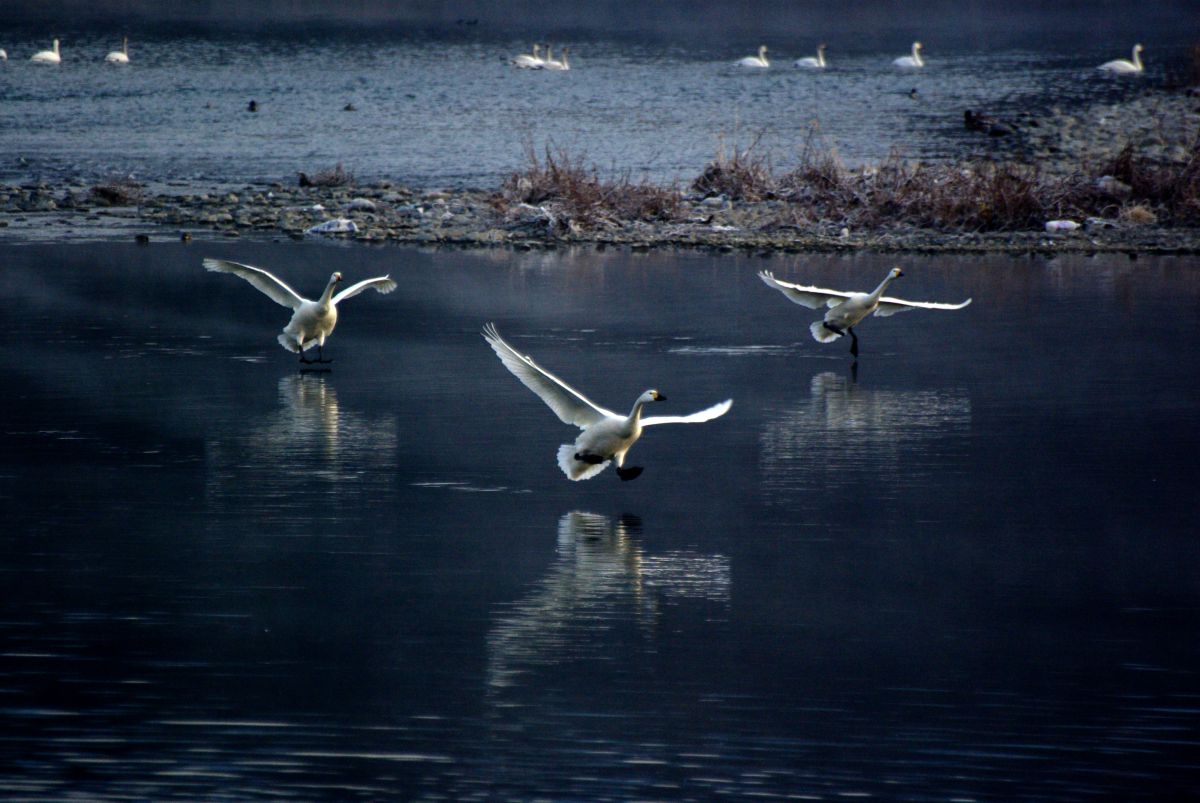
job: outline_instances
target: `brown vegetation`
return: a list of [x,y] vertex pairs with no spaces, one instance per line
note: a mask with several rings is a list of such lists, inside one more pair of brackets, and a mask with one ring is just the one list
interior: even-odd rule
[[128,178],[118,178],[93,186],[90,191],[91,198],[96,202],[113,206],[127,206],[139,203],[142,197],[143,191],[142,185]]

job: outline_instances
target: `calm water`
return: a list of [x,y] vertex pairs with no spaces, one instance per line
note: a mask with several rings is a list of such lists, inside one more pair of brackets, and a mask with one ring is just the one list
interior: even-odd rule
[[[58,68],[28,63],[29,54],[50,46],[46,29],[0,30],[10,61],[0,64],[0,181],[99,179],[129,174],[144,180],[285,181],[341,163],[361,180],[387,178],[417,185],[492,186],[527,163],[526,146],[553,144],[608,171],[685,184],[694,179],[722,145],[756,146],[782,169],[794,163],[816,123],[821,147],[831,147],[849,164],[882,159],[895,149],[909,157],[936,158],[996,146],[962,130],[962,110],[969,108],[1005,115],[1097,100],[1117,102],[1183,73],[1197,29],[1194,19],[1180,19],[1176,28],[1136,33],[1147,42],[1147,74],[1132,80],[1107,80],[1094,69],[1099,62],[1128,55],[1135,34],[1049,36],[1037,30],[996,43],[924,37],[928,67],[918,75],[896,74],[890,60],[908,53],[914,36],[904,31],[885,37],[843,36],[829,39],[830,69],[818,75],[791,67],[796,57],[813,55],[820,33],[765,35],[775,66],[767,71],[736,70],[731,63],[755,51],[759,39],[697,44],[598,40],[580,34],[556,39],[571,46],[571,72],[515,71],[506,59],[530,49],[530,41],[461,34],[457,38],[369,33],[256,38],[245,35],[171,36],[133,34],[128,67],[102,64],[103,55],[121,44],[112,31],[60,31],[64,61]],[[245,111],[251,98],[260,104],[256,115]]]
[[[3,352],[0,567],[0,795],[35,798],[418,798],[687,799],[869,796],[913,800],[1070,800],[1200,794],[1200,595],[1196,456],[1200,434],[1200,277],[1194,259],[905,259],[899,295],[976,302],[961,313],[918,313],[864,322],[857,377],[841,344],[822,348],[806,334],[812,313],[788,303],[753,277],[758,269],[836,287],[872,287],[891,263],[872,256],[783,258],[627,253],[472,254],[294,244],[9,246],[0,265],[0,305],[10,326]],[[646,474],[624,484],[610,471],[584,484],[566,481],[553,454],[573,433],[507,373],[477,333],[491,319],[521,349],[618,410],[652,384],[682,413],[732,395],[732,413],[710,425],[652,429],[631,453]],[[273,339],[287,313],[238,279],[201,270],[205,254],[269,266],[310,292],[335,268],[353,279],[391,271],[400,289],[350,300],[329,346],[333,372],[301,375]]]

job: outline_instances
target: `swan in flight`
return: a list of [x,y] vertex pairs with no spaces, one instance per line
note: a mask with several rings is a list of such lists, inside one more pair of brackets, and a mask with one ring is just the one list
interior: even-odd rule
[[540,44],[534,43],[532,49],[532,54],[521,54],[512,59],[511,62],[514,66],[524,69],[541,69],[545,67],[545,62],[540,55]]
[[61,61],[58,39],[53,39],[52,50],[45,50],[37,52],[31,57],[30,61],[37,63],[59,64]]
[[[334,272],[321,296],[315,301],[303,298],[282,281],[267,271],[255,267],[221,259],[205,258],[202,265],[209,271],[230,273],[241,277],[280,305],[294,310],[292,318],[277,339],[285,349],[299,354],[301,364],[332,362],[323,358],[323,344],[335,328],[338,318],[337,304],[370,288],[384,294],[392,292],[398,285],[386,275],[361,281],[334,295],[334,289],[342,280],[341,272]],[[305,358],[303,352],[315,345],[319,349],[316,361]]]
[[105,59],[106,63],[129,63],[128,48],[128,40],[126,36],[123,40],[122,48],[119,51],[115,50],[108,53]]
[[1144,69],[1140,56],[1144,49],[1143,45],[1139,43],[1132,48],[1132,60],[1120,59],[1111,60],[1101,65],[1096,69],[1112,74],[1133,74],[1142,73]]
[[923,67],[924,63],[920,55],[922,45],[919,41],[913,42],[911,55],[897,58],[891,62],[895,68],[902,69],[915,69]]
[[625,416],[600,407],[557,377],[541,368],[528,356],[521,354],[503,339],[492,322],[483,328],[483,336],[508,370],[547,404],[564,423],[580,427],[583,431],[573,444],[563,444],[558,451],[558,464],[565,474],[573,481],[588,479],[598,474],[611,462],[616,462],[616,470],[621,480],[631,480],[642,474],[642,467],[624,467],[625,455],[641,435],[644,427],[663,424],[704,422],[723,416],[732,407],[732,400],[727,400],[690,415],[641,417],[645,404],[667,400],[665,396],[655,389],[647,390],[637,398],[629,415]]
[[798,59],[794,62],[794,66],[799,68],[814,69],[824,69],[827,65],[824,56],[826,45],[824,43],[817,45],[817,57],[807,57]]
[[759,46],[757,57],[753,56],[748,56],[743,58],[736,62],[736,66],[750,68],[768,68],[770,65],[766,57],[768,49],[766,45]]
[[568,60],[568,56],[569,46],[563,46],[560,59],[554,60],[551,56],[550,49],[548,45],[547,56],[544,66],[545,69],[563,71],[570,70],[570,66]]
[[852,338],[851,355],[858,357],[858,340],[852,328],[871,314],[884,317],[912,309],[961,309],[971,303],[970,298],[959,304],[909,301],[882,295],[886,288],[896,279],[904,275],[901,269],[897,267],[892,269],[877,288],[871,293],[853,293],[799,285],[776,279],[770,271],[761,271],[758,275],[765,284],[783,293],[790,301],[812,309],[818,309],[823,305],[830,307],[822,319],[811,324],[810,331],[817,342],[828,343],[848,333]]

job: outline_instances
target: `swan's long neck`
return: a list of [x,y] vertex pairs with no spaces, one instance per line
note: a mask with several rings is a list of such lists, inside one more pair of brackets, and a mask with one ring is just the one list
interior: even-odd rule
[[768,63],[766,57],[767,49],[765,45],[760,47],[758,53],[759,59],[764,65]]
[[1141,71],[1144,69],[1143,65],[1140,59],[1140,50],[1138,46],[1134,46],[1132,53],[1132,62],[1136,70]]
[[560,57],[559,62],[564,69],[569,69],[568,56],[568,50],[565,46]]
[[870,295],[871,303],[879,300],[886,289],[894,280],[896,278],[893,274],[889,273],[880,284]]
[[645,398],[640,397],[635,403],[628,418],[629,424],[635,428],[640,426],[640,421],[644,405],[646,404]]
[[827,66],[824,57],[824,47],[819,47],[817,51],[817,59],[819,66],[823,67]]
[[320,305],[323,307],[327,307],[331,305],[332,301],[332,297],[337,284],[338,283],[336,279],[331,279],[319,300]]
[[553,60],[552,50],[552,46],[548,44],[546,50],[546,55],[544,59],[547,63],[552,62]]
[[59,40],[55,39],[53,42],[53,53],[56,55],[60,55],[59,48]]
[[128,41],[127,37],[123,38],[122,53],[127,55],[128,49]]
[[914,61],[917,66],[923,66],[923,62],[920,56],[920,48],[919,44],[914,43],[912,50],[912,57]]
[[533,46],[533,51],[532,51],[534,59],[540,59],[540,45],[536,43]]

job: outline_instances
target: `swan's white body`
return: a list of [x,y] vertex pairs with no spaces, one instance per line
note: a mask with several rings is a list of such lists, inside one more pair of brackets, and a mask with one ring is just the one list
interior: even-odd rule
[[128,38],[123,38],[122,50],[109,52],[104,60],[108,63],[129,63],[128,50]]
[[794,66],[798,68],[811,69],[823,69],[827,66],[824,56],[825,44],[820,44],[817,49],[817,57],[807,57],[798,59],[794,62]]
[[569,46],[563,46],[560,58],[556,60],[552,58],[551,52],[548,45],[547,56],[543,67],[548,70],[566,71],[570,69],[568,58]]
[[625,416],[600,407],[557,377],[541,368],[528,356],[520,354],[500,336],[494,324],[488,323],[483,330],[483,336],[508,370],[547,404],[564,423],[578,426],[583,430],[574,443],[561,445],[558,451],[558,464],[569,479],[576,481],[588,479],[600,473],[611,462],[615,462],[619,472],[623,467],[626,454],[641,435],[644,427],[672,423],[700,423],[722,416],[730,409],[733,400],[727,400],[701,411],[685,416],[642,417],[643,408],[648,403],[666,399],[656,390],[647,390],[638,397],[629,415]]
[[[854,293],[794,284],[776,279],[770,271],[760,271],[759,276],[765,284],[781,292],[795,303],[814,310],[826,305],[829,309],[822,320],[811,323],[810,330],[815,340],[827,344],[848,332],[853,336],[852,328],[869,315],[884,317],[912,309],[934,309],[949,310],[960,309],[971,303],[971,299],[955,304],[932,302],[917,302],[884,296],[883,293],[891,282],[903,275],[899,268],[893,268],[875,290],[869,293]],[[857,342],[855,337],[855,355]]]
[[765,56],[768,50],[766,44],[759,47],[757,57],[753,56],[748,56],[741,59],[735,63],[737,66],[745,68],[767,68],[771,65]]
[[280,305],[294,310],[292,318],[277,339],[285,349],[300,354],[303,361],[303,351],[316,346],[322,351],[325,340],[332,334],[338,319],[337,304],[370,288],[385,294],[394,290],[398,284],[387,276],[377,277],[358,282],[335,295],[333,291],[342,280],[340,272],[333,273],[322,295],[315,301],[303,298],[278,278],[262,269],[221,259],[206,258],[202,265],[210,271],[231,273],[242,278]]
[[51,50],[45,50],[37,52],[31,57],[30,61],[37,63],[60,64],[61,58],[59,47],[59,39],[54,39]]
[[541,69],[545,67],[545,62],[540,55],[540,44],[534,43],[532,50],[532,54],[521,54],[512,59],[511,62],[514,66],[524,69]]
[[895,68],[905,70],[923,68],[924,63],[920,55],[922,45],[919,41],[913,42],[911,55],[897,58],[892,63]]
[[7,61],[8,57],[7,52],[2,48],[0,48],[0,61]]
[[1140,54],[1144,50],[1143,45],[1139,43],[1133,47],[1131,60],[1121,59],[1115,59],[1101,65],[1096,69],[1112,74],[1135,74],[1144,72],[1144,66],[1140,58]]

